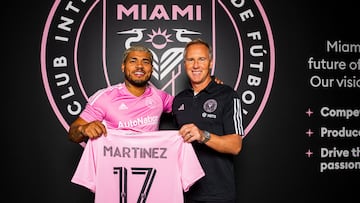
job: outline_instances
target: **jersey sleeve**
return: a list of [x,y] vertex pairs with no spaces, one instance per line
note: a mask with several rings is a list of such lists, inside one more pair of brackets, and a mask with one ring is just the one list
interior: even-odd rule
[[205,173],[198,159],[192,146],[192,144],[188,143],[184,143],[182,152],[181,156],[181,160],[180,162],[181,168],[182,186],[184,191],[187,192],[194,183],[205,175]]
[[163,112],[168,113],[172,112],[172,106],[174,98],[175,97],[169,94],[164,91],[158,90],[158,93],[162,100],[163,104]]
[[228,104],[224,105],[224,117],[223,115],[224,130],[225,134],[234,134],[232,133],[238,134],[242,136],[244,135],[243,122],[242,113],[241,100],[235,91],[234,93],[233,91],[233,96],[228,99]]
[[103,120],[105,113],[102,106],[100,105],[104,105],[104,106],[108,105],[108,102],[103,100],[103,99],[102,95],[105,93],[105,89],[100,89],[94,94],[90,97],[83,111],[81,112],[80,117],[86,121],[89,122],[96,120]]
[[95,192],[96,186],[95,180],[96,178],[96,167],[95,169],[96,163],[95,159],[96,160],[93,146],[92,141],[94,140],[89,139],[85,147],[77,167],[73,176],[71,180],[74,183],[85,187],[89,189],[93,192]]

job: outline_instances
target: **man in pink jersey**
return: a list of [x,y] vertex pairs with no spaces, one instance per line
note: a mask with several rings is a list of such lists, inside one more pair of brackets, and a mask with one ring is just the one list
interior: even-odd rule
[[89,138],[95,138],[107,134],[106,128],[115,129],[137,131],[154,131],[159,129],[160,118],[163,112],[170,113],[173,99],[173,96],[148,84],[152,74],[153,68],[152,64],[153,60],[153,56],[149,49],[142,46],[132,46],[124,52],[122,65],[121,68],[125,78],[125,82],[99,90],[89,98],[85,108],[80,115],[70,126],[68,136],[71,141],[78,143],[85,141]]

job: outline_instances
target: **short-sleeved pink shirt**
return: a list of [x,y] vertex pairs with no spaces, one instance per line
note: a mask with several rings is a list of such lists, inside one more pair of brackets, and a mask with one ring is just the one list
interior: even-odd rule
[[163,112],[171,113],[171,107],[173,100],[173,96],[150,85],[145,90],[144,94],[138,97],[131,94],[126,88],[124,83],[122,83],[99,90],[96,93],[90,97],[85,109],[81,112],[80,117],[89,122],[96,120],[103,121],[107,128],[112,129],[129,130],[143,132],[159,130],[160,117]]
[[168,130],[148,132],[135,132],[115,130],[108,130],[108,135],[93,139],[88,140],[81,158],[73,177],[72,182],[88,188],[95,193],[95,203],[141,202],[156,203],[183,203],[183,192],[188,190],[195,182],[205,175],[191,144],[184,142],[178,131],[172,130]]

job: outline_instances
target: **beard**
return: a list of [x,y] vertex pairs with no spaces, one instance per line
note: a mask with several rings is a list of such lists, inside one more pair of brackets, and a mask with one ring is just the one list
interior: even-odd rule
[[150,80],[151,76],[147,78],[144,80],[133,80],[130,75],[125,74],[125,79],[132,85],[138,87],[143,87],[147,85],[149,80]]

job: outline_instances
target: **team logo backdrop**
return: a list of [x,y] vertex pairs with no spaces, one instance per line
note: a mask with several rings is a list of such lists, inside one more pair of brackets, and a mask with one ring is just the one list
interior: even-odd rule
[[97,90],[123,81],[124,77],[121,72],[122,53],[130,46],[136,44],[141,44],[151,49],[154,55],[154,70],[150,84],[175,95],[187,86],[187,79],[183,69],[183,62],[182,55],[185,44],[192,39],[200,38],[208,42],[213,47],[214,63],[212,74],[231,86],[241,95],[243,107],[245,134],[249,132],[256,123],[266,105],[271,90],[275,69],[275,57],[274,46],[271,28],[265,12],[259,1],[223,1],[219,0],[165,1],[122,1],[118,0],[68,1],[55,0],[44,28],[41,49],[41,69],[44,87],[51,105],[59,120],[67,131],[71,122],[80,114],[90,95]]

